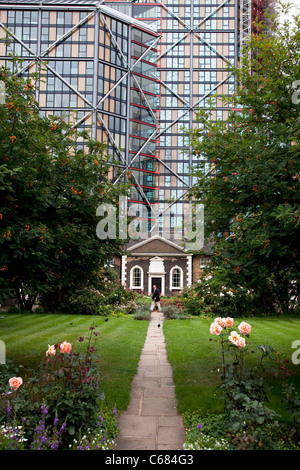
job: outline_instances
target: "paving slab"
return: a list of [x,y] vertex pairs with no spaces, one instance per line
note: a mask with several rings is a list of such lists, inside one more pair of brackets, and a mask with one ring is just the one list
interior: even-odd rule
[[160,312],[152,312],[145,342],[140,358],[137,373],[133,380],[129,407],[118,417],[118,423],[120,430],[119,434],[115,441],[117,450],[182,450],[185,439],[185,433],[182,418],[178,413],[172,369],[167,359],[163,329],[164,315]]

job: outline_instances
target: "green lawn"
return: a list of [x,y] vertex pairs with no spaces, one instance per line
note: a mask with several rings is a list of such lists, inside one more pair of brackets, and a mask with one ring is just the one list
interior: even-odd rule
[[[204,413],[212,411],[217,412],[224,408],[217,389],[218,379],[216,368],[221,364],[220,347],[219,343],[209,340],[217,337],[210,334],[209,329],[212,319],[206,320],[194,318],[186,320],[168,320],[164,322],[164,329],[168,358],[172,366],[179,411],[181,413],[187,410],[198,410]],[[242,319],[252,325],[251,335],[247,343],[252,350],[261,344],[269,345],[275,352],[274,356],[288,359],[290,361],[288,366],[293,375],[292,379],[299,393],[300,389],[300,365],[293,365],[290,360],[294,351],[291,347],[293,341],[300,338],[300,319],[294,318],[244,318],[235,320],[234,326],[238,326]],[[267,359],[264,363],[265,369],[267,390],[269,398],[268,406],[274,409],[282,415],[283,419],[288,419],[289,415],[283,410],[280,403],[281,393],[281,381],[273,375],[279,371],[276,360]],[[249,356],[256,365],[257,354]],[[275,354],[280,351],[280,355]]]
[[[48,345],[59,343],[65,340],[72,343],[79,337],[89,335],[89,330],[92,325],[97,326],[96,330],[100,333],[97,340],[97,347],[99,358],[99,366],[102,377],[101,389],[105,391],[107,402],[113,406],[116,402],[118,411],[125,410],[128,405],[132,379],[136,373],[138,363],[149,323],[145,321],[138,321],[129,316],[128,318],[116,318],[110,317],[106,323],[103,317],[95,316],[51,314],[4,314],[5,319],[0,319],[0,340],[5,342],[7,359],[11,360],[17,365],[21,365],[31,368],[35,368],[45,356]],[[75,348],[83,347],[85,343],[76,343]]]
[[[80,336],[87,336],[91,325],[97,326],[99,333],[97,345],[100,371],[102,375],[102,389],[105,391],[108,403],[112,405],[116,404],[119,411],[127,409],[132,380],[136,372],[138,363],[147,332],[149,322],[135,320],[131,317],[121,318],[110,317],[106,323],[103,317],[94,316],[51,314],[4,314],[5,319],[0,319],[0,340],[5,341],[7,358],[13,360],[15,364],[34,368],[44,356],[48,346],[65,340],[72,343]],[[212,321],[194,318],[185,320],[165,320],[164,328],[168,358],[173,368],[173,374],[178,402],[178,409],[180,413],[189,409],[203,412],[223,410],[223,403],[219,396],[217,386],[218,382],[216,369],[220,364],[219,344],[209,339],[216,339],[209,333],[209,327]],[[292,318],[242,318],[252,324],[251,345],[267,344],[274,349],[276,354],[280,350],[280,357],[285,357],[291,361],[291,356],[294,351],[291,347],[293,341],[300,338],[300,319]],[[280,382],[274,375],[274,371],[278,369],[275,361],[269,360],[265,362],[269,399],[269,406],[280,412]],[[290,363],[294,383],[300,391],[300,365],[294,365]],[[235,326],[241,322],[237,318]],[[77,343],[77,347],[82,347],[82,343]]]

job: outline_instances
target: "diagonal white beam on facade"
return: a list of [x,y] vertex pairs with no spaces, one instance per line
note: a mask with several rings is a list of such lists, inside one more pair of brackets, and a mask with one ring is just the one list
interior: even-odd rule
[[[161,38],[159,36],[154,42],[154,43],[149,46],[144,52],[135,62],[131,67],[130,70],[133,74],[134,72],[134,67],[147,55],[149,51],[155,47],[157,45]],[[136,78],[132,73],[132,76],[134,80],[148,107],[152,116],[154,119],[157,125],[158,125],[158,121],[156,116],[152,109],[151,105],[150,105],[146,96]]]
[[116,152],[123,162],[125,165],[125,159],[122,153],[117,145],[113,136],[110,131],[106,125],[99,112],[97,112],[97,119],[99,119],[101,123],[108,135],[110,140],[114,147]]
[[[127,67],[127,71],[111,89],[101,98],[97,104],[98,107],[105,100],[120,83],[132,72],[134,68],[152,48],[156,46],[156,45],[160,39],[160,37],[157,38],[132,65],[130,67],[126,58],[123,54],[119,45],[113,34],[107,24],[104,18],[102,18],[107,28],[111,38],[113,41],[116,48],[121,52],[124,62],[125,66]],[[157,119],[144,93],[134,75],[132,75],[140,92],[141,92],[144,99],[156,123],[157,123]]]
[[[193,188],[193,186],[190,186],[186,191],[171,203],[162,211],[157,215],[157,217],[161,216],[164,212],[168,210],[172,206],[189,193]],[[211,174],[213,172],[214,168],[212,168],[204,175],[204,179],[205,178]]]
[[161,85],[162,85],[166,88],[179,100],[188,107],[190,107],[190,103],[189,103],[183,98],[179,95],[168,85],[163,81],[161,81]]
[[88,106],[92,108],[94,107],[92,103],[83,95],[74,87],[66,80],[54,69],[48,64],[43,62],[43,63],[47,68],[49,70],[58,78],[72,91],[85,102]]
[[20,73],[24,73],[27,68],[28,68],[37,60],[39,61],[43,59],[46,55],[49,52],[66,39],[71,35],[72,35],[74,31],[82,26],[91,18],[95,15],[95,11],[93,11],[79,22],[75,25],[63,35],[54,42],[49,46],[39,55],[34,54],[35,56],[34,60],[29,64],[26,65],[20,72]]
[[211,12],[197,24],[197,27],[193,29],[197,29],[212,16],[214,15],[222,8],[228,3],[230,3],[231,0],[225,0],[224,2],[219,5]]
[[[87,99],[77,90],[68,82],[55,70],[45,62],[41,60],[42,64],[48,69],[77,95],[82,99],[94,110],[94,105]],[[111,133],[102,118],[98,112],[98,117],[100,120],[108,135],[111,142],[115,148],[119,156],[123,160],[124,160],[123,156],[118,147]],[[34,55],[30,48],[25,45],[19,38],[10,31],[0,22],[0,26],[10,35],[16,40],[30,52]],[[30,63],[32,64],[25,67],[21,70],[16,73],[21,74],[28,68],[36,63],[39,59],[37,57]],[[88,117],[86,115],[82,118],[72,127],[76,127]]]
[[132,164],[140,154],[147,144],[157,136],[157,129],[155,129],[155,131],[151,134],[138,151],[126,166],[124,169],[124,170],[117,180],[113,183],[116,184],[123,175],[130,167]]
[[196,114],[196,112],[195,108],[199,106],[200,102],[204,100],[206,98],[214,91],[225,82],[227,81],[232,74],[231,74],[218,83],[208,92],[199,99],[195,104],[196,105],[191,106],[186,110],[165,128],[161,130],[158,136],[159,137],[160,136],[169,129],[188,113],[193,110]]
[[158,0],[154,0],[156,4],[157,2],[167,13],[173,17],[183,26],[188,30],[190,30],[190,29],[182,19],[171,10],[164,4],[163,4]]
[[[193,188],[193,186],[190,186],[187,190],[176,199],[171,203],[162,211],[157,215],[157,220],[154,225],[156,224],[160,216],[162,215],[176,203],[189,193]],[[204,178],[205,178],[210,175],[213,172],[214,168],[213,166],[206,174],[205,172]]]
[[100,18],[103,22],[109,33],[110,37],[112,40],[114,46],[116,47],[120,54],[124,62],[126,68],[129,68],[128,62],[121,49],[116,39],[108,25],[102,13],[100,13]]
[[[109,91],[98,103],[96,107],[83,95],[66,80],[54,69],[41,58],[49,49],[53,49],[62,39],[68,37],[71,30],[49,46],[40,56],[36,56],[36,54],[13,33],[6,28],[1,22],[0,24],[4,30],[23,46],[25,47],[28,52],[34,56],[33,60],[19,71],[18,74],[22,74],[24,72],[38,61],[39,61],[48,69],[89,106],[93,110],[102,112],[98,107],[112,92],[124,79],[144,56],[155,46],[160,39],[160,37],[156,38],[153,43],[147,48],[143,54]],[[113,146],[121,159],[125,163],[124,158],[117,145],[113,136],[101,116],[98,112],[97,117],[106,131]],[[154,114],[150,105],[136,79],[136,83],[146,102],[157,124],[156,116]],[[77,127],[89,117],[93,113],[90,111],[87,115],[83,116],[80,120],[75,123],[73,127]],[[79,23],[83,23],[96,13],[94,11]],[[79,22],[72,29],[72,31],[78,28]],[[143,147],[149,142],[147,141]],[[113,37],[112,33],[110,32],[112,37]]]
[[159,221],[159,217],[161,216],[175,204],[190,192],[192,188],[188,188],[184,193],[173,201],[164,209],[157,214],[155,218],[154,223],[150,230],[150,232],[153,230]]
[[170,51],[175,47],[180,44],[180,42],[184,41],[191,33],[193,31],[191,30],[184,34],[184,36],[177,40],[172,44],[164,51],[163,52],[156,60],[157,63],[162,57],[164,57]]
[[223,60],[225,61],[227,65],[230,64],[230,60],[227,58],[221,53],[213,46],[206,40],[201,36],[200,37],[200,33],[196,32],[194,32],[195,37],[196,37],[201,41],[207,45],[211,50]]
[[158,125],[158,121],[156,116],[153,110],[152,109],[151,105],[150,105],[148,100],[143,91],[138,81],[134,75],[135,74],[131,74],[131,76],[143,98],[145,101],[145,102],[147,105],[151,115],[155,121],[156,125]]
[[[222,58],[228,62],[228,60],[216,49],[207,41],[202,37],[198,35],[201,34],[195,31],[203,24],[212,16],[216,13],[228,3],[232,0],[225,0],[224,2],[217,7],[198,23],[196,27],[190,28],[187,27],[183,20],[180,19],[177,15],[170,11],[167,7],[163,5],[164,9],[167,11],[185,26],[185,27],[190,30],[181,38],[180,38],[176,41],[163,52],[156,60],[157,61],[158,61],[171,50],[175,47],[182,41],[183,41],[192,33],[196,34],[198,38],[211,47],[214,51],[216,53],[222,57]],[[157,4],[159,2],[156,0],[155,0]]]
[[[24,47],[29,53],[33,55],[34,59],[36,56],[36,54],[20,39],[11,31],[1,22],[0,23],[0,27],[2,27],[6,33],[12,37]],[[31,63],[33,64],[36,62],[34,61]],[[20,73],[21,73],[21,71],[17,72]],[[28,66],[30,66],[29,64]]]
[[80,21],[64,34],[44,50],[39,57],[39,58],[43,58],[49,52],[58,45],[70,36],[71,36],[76,29],[78,29],[91,19],[95,14],[95,10],[94,10]]
[[144,191],[134,174],[132,173],[133,178],[134,176],[135,183],[137,186],[140,192],[142,197],[146,202],[148,206],[152,213],[156,216],[155,212],[152,205],[151,204]]
[[174,170],[173,170],[162,160],[160,158],[159,162],[165,166],[165,168],[166,168],[178,179],[186,186],[190,189],[192,187],[188,185],[187,184]]
[[174,48],[187,38],[190,34],[194,34],[198,39],[204,43],[209,47],[219,56],[227,63],[229,63],[229,60],[213,46],[205,39],[201,36],[199,35],[201,34],[193,29],[186,34],[181,38],[179,39],[163,52],[156,61],[157,62],[163,57],[166,55]]

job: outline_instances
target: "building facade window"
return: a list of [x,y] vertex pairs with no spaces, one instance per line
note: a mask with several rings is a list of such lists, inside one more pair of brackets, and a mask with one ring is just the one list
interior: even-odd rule
[[170,271],[170,291],[177,290],[179,290],[183,288],[183,269],[178,266],[174,266]]
[[200,268],[202,268],[202,269],[207,267],[210,263],[210,259],[207,257],[200,257]]
[[130,288],[133,289],[138,289],[143,290],[143,270],[141,267],[137,266],[136,266],[132,268],[130,272]]

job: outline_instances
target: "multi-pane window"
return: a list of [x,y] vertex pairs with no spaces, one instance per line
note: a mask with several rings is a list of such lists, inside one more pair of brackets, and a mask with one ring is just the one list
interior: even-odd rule
[[167,175],[165,177],[165,186],[170,186],[171,184],[171,176]]
[[142,289],[142,268],[138,267],[134,267],[133,269],[132,267],[132,283],[131,287],[135,289]]
[[182,270],[178,267],[176,267],[172,269],[170,273],[171,279],[171,289],[180,289],[182,286]]
[[9,48],[11,53],[13,50],[17,56],[30,56],[31,52],[33,54],[37,54],[38,32],[38,11],[27,11],[16,10],[18,11],[9,10],[7,13],[7,22],[6,26],[27,46],[27,48],[21,45],[18,41],[14,40],[11,42]]
[[200,257],[200,268],[206,268],[210,263],[210,258],[208,257]]
[[134,270],[133,277],[133,286],[136,287],[140,287],[141,285],[141,270],[139,268],[135,268]]

